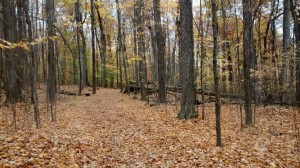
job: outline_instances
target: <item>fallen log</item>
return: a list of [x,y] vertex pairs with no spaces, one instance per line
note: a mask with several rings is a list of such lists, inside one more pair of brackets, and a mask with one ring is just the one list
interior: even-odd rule
[[[128,92],[124,92],[126,93],[131,92],[140,92],[140,86],[136,85],[129,85],[128,88],[129,86]],[[179,87],[174,87],[168,86],[166,87],[168,91],[181,93],[181,89],[183,88]],[[241,98],[241,96],[236,94],[220,94],[221,97],[226,98]],[[158,89],[153,86],[151,86],[146,89],[148,89],[148,93],[151,94],[152,94],[158,91]],[[206,91],[205,90],[204,95],[209,96],[215,96],[215,93]],[[197,94],[202,94],[202,90],[201,89],[197,89]]]
[[78,94],[75,93],[63,90],[62,89],[59,93],[58,91],[58,94],[70,95],[71,96],[76,96]]
[[[228,98],[239,98],[242,96],[235,94],[220,94],[221,97]],[[177,92],[181,92],[181,89],[183,88],[179,87],[173,87],[167,86],[167,90],[170,91]],[[215,93],[213,92],[204,91],[204,95],[209,96],[215,96]],[[197,89],[197,94],[202,94],[202,90],[201,89]]]

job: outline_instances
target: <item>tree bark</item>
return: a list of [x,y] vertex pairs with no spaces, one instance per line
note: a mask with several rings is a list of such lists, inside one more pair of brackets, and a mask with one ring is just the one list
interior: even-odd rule
[[135,7],[136,13],[136,18],[137,34],[138,50],[138,54],[139,58],[143,61],[139,61],[140,78],[141,92],[141,99],[144,101],[148,100],[147,99],[147,92],[146,88],[147,78],[146,56],[145,40],[144,37],[145,37],[144,33],[144,29],[145,25],[144,24],[145,20],[144,15],[144,0],[137,0],[136,3]]
[[295,104],[299,106],[300,106],[300,22],[299,18],[300,18],[299,14],[297,15],[296,7],[294,2],[292,1],[294,0],[290,0],[290,6],[291,12],[294,22],[294,31],[296,39],[295,44],[296,42],[296,57],[295,61],[296,67],[296,91]]
[[122,37],[121,20],[121,12],[119,4],[119,2],[120,1],[116,0],[117,10],[118,29],[117,40],[118,44],[117,42],[117,54],[118,64],[117,66],[119,70],[120,80],[118,83],[119,83],[119,86],[122,91],[123,87],[123,77],[122,62],[121,58],[122,54]]
[[[32,69],[31,68],[32,82],[31,88],[32,90],[32,97],[34,108],[34,117],[36,124],[36,128],[40,128],[41,126],[40,119],[40,115],[38,101],[37,87],[38,81],[38,68],[37,57],[35,53],[34,52],[34,46],[33,46],[29,44]],[[32,23],[30,19],[29,12],[29,0],[26,0],[25,5],[26,20],[28,27],[28,35],[29,43],[33,42]]]
[[180,50],[181,50],[179,59],[180,67],[180,79],[182,87],[182,91],[181,106],[180,112],[178,114],[178,119],[190,119],[199,117],[195,109],[194,101],[195,97],[195,88],[194,57],[194,51],[193,28],[193,23],[192,4],[192,0],[180,0],[180,31],[181,35],[180,36]]
[[243,0],[243,17],[244,19],[243,24],[244,28],[243,35],[243,45],[244,51],[243,49],[244,59],[243,65],[244,69],[244,91],[245,89],[244,105],[246,116],[246,125],[251,126],[253,125],[253,111],[252,106],[253,94],[253,80],[251,77],[251,69],[254,70],[254,61],[256,56],[255,53],[254,43],[253,36],[253,15],[252,11],[253,5],[253,1],[249,0]]
[[[3,69],[5,70],[5,80],[4,84],[6,92],[6,102],[9,103],[14,103],[21,98],[21,93],[20,88],[17,77],[17,70],[19,66],[17,63],[18,56],[17,55],[17,50],[16,48],[12,48],[10,49],[4,49],[4,57],[5,61]],[[2,3],[3,25],[3,34],[4,40],[5,40],[12,43],[17,43],[17,30],[16,19],[15,6],[13,1],[9,0],[3,0]]]
[[94,21],[95,23],[94,12],[94,0],[90,0],[91,4],[91,30],[92,42],[91,40],[92,48],[92,73],[93,89],[93,94],[96,94],[97,81],[96,72],[96,61],[95,44],[95,31],[94,29],[95,25]]
[[218,146],[222,146],[221,139],[221,121],[220,117],[221,109],[220,95],[219,90],[219,81],[218,62],[218,40],[217,42],[218,35],[218,31],[217,12],[217,8],[215,0],[211,0],[212,8],[212,16],[213,34],[214,47],[213,50],[213,65],[214,83],[214,88],[216,96],[215,106],[216,124],[217,143],[215,144]]
[[280,88],[281,94],[281,100],[282,102],[286,102],[287,100],[287,96],[288,96],[285,90],[286,89],[287,77],[288,59],[288,55],[286,52],[288,51],[290,43],[290,0],[284,0],[283,3],[284,8],[283,15],[283,45],[282,43],[283,51],[282,49],[283,54],[282,67],[280,77],[280,81],[279,81],[281,89]]
[[55,35],[54,26],[54,0],[46,0],[46,12],[47,16],[48,42],[48,75],[47,88],[51,111],[51,117],[52,121],[56,121],[56,113],[54,107],[56,99],[56,68],[55,63],[54,48],[54,44],[55,42],[53,38]]
[[82,27],[81,23],[82,21],[82,16],[80,10],[80,1],[78,0],[77,1],[75,4],[75,16],[77,26],[76,28],[77,32],[76,30],[77,47],[78,58],[79,72],[79,94],[81,97],[82,91],[82,82],[83,84],[82,75],[82,48],[80,42],[81,42],[80,37],[80,30]]
[[202,93],[201,92],[202,103],[203,101],[202,108],[202,120],[206,119],[205,118],[205,102],[204,89],[205,91],[204,84],[204,64],[206,53],[204,45],[204,26],[202,16],[203,16],[202,11],[202,0],[200,0],[200,44],[201,56],[200,73],[200,82]]
[[162,29],[161,20],[160,1],[161,0],[153,0],[154,19],[155,25],[155,37],[157,52],[157,60],[158,70],[157,68],[158,76],[158,98],[160,103],[165,103],[166,101],[166,81],[165,77],[166,69],[165,54],[166,56],[165,47],[165,39],[164,34]]
[[103,88],[107,87],[107,77],[106,66],[107,48],[106,35],[105,31],[103,18],[99,10],[99,6],[97,5],[96,5],[98,20],[100,31],[100,36],[101,44],[100,51],[101,59],[102,65],[101,63],[102,76],[101,83]]
[[226,59],[227,55],[226,50],[227,50],[226,45],[227,43],[226,39],[227,41],[226,35],[227,37],[226,32],[226,12],[225,7],[224,0],[221,0],[221,4],[222,18],[222,54],[223,56],[221,68],[222,70],[222,91],[223,93],[227,93],[227,89],[226,76]]

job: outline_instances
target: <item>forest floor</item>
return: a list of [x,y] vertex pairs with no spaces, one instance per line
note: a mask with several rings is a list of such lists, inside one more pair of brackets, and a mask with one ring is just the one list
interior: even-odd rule
[[[119,90],[107,89],[99,89],[96,95],[86,96],[75,96],[59,95],[57,105],[57,123],[52,123],[46,113],[45,101],[41,99],[40,104],[42,115],[42,128],[38,130],[34,128],[32,112],[26,113],[25,106],[19,104],[17,108],[18,119],[16,131],[14,126],[10,126],[12,111],[1,104],[0,111],[0,167],[252,167],[300,167],[299,158],[300,152],[297,148],[296,131],[293,118],[297,112],[300,117],[299,109],[274,106],[261,107],[257,109],[256,118],[256,123],[254,127],[241,129],[240,122],[240,116],[236,105],[223,105],[221,117],[222,122],[222,139],[223,147],[216,147],[215,126],[215,119],[213,103],[206,104],[205,109],[206,120],[197,119],[190,121],[183,121],[176,118],[179,106],[164,105],[150,106],[146,103],[126,95],[121,94]],[[85,93],[91,91],[85,90]]]

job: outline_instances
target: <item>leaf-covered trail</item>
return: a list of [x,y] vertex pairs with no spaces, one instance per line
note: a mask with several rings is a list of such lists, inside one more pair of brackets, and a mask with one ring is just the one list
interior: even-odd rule
[[215,147],[215,138],[214,115],[212,104],[208,104],[206,108],[207,120],[180,121],[176,119],[176,107],[163,105],[150,107],[143,102],[133,99],[126,95],[121,94],[118,90],[106,89],[100,89],[97,94],[89,97],[83,96],[61,96],[57,107],[58,117],[57,123],[52,123],[43,118],[43,128],[39,130],[31,129],[25,129],[14,132],[3,126],[6,110],[1,111],[0,140],[0,167],[20,165],[25,167],[37,165],[43,167],[48,166],[61,167],[65,166],[70,167],[104,167],[108,166],[113,167],[203,167],[284,167],[288,166],[295,167],[299,166],[297,150],[295,146],[296,142],[292,120],[292,111],[275,107],[261,108],[256,116],[259,120],[255,128],[248,128],[241,131],[238,114],[235,106],[223,106],[222,111],[222,135],[224,147],[220,148]]

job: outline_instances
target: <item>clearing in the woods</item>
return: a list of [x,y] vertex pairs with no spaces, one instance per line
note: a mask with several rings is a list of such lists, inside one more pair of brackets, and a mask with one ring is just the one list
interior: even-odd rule
[[178,120],[176,117],[180,106],[168,105],[148,106],[146,103],[112,89],[99,89],[96,95],[86,96],[79,96],[59,95],[57,105],[58,122],[54,123],[47,116],[44,100],[40,100],[42,116],[42,129],[36,129],[27,122],[33,117],[31,113],[25,113],[27,106],[17,105],[18,119],[16,132],[14,126],[9,126],[12,112],[5,106],[0,107],[0,167],[43,167],[48,166],[53,167],[124,167],[215,167],[299,167],[299,151],[297,151],[296,133],[294,128],[293,111],[298,109],[291,107],[268,106],[257,108],[255,127],[240,129],[240,115],[237,111],[237,105],[223,105],[221,115],[223,147],[215,147],[215,116],[213,103],[205,105],[207,118],[203,121],[200,119],[189,121]]

